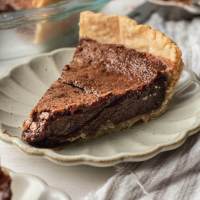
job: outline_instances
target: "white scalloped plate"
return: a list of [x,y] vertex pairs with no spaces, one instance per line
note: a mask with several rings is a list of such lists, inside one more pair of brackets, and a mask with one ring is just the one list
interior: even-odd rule
[[14,172],[6,168],[7,169],[3,168],[10,176],[12,180],[11,186],[12,194],[12,200],[70,200],[69,196],[63,192],[47,185],[44,181],[37,177],[32,175]]
[[5,76],[0,79],[0,138],[5,141],[12,143],[28,154],[42,156],[56,163],[66,165],[77,165],[84,164],[102,167],[109,166],[126,161],[142,161],[153,157],[163,151],[167,151],[181,146],[188,137],[200,130],[200,87],[198,81],[194,79],[194,75],[186,71],[182,75],[181,80],[177,88],[177,91],[167,112],[158,118],[147,123],[139,124],[130,129],[122,131],[118,133],[105,136],[83,143],[73,144],[57,149],[45,149],[35,148],[23,142],[20,137],[21,133],[20,127],[23,121],[44,92],[59,75],[62,67],[70,61],[73,53],[73,49],[60,49],[48,54],[41,55],[40,57],[35,58],[26,64],[20,65],[14,68]]

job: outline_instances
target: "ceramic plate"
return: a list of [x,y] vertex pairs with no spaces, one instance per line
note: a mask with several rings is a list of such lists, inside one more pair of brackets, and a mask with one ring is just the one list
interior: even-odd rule
[[26,174],[18,173],[12,171],[8,169],[3,169],[11,176],[12,182],[11,186],[12,194],[12,200],[60,200],[70,200],[70,197],[64,193],[58,190],[47,185],[44,181],[39,178],[35,176]]
[[8,74],[0,79],[0,138],[5,141],[12,143],[25,152],[29,154],[41,156],[60,164],[67,165],[74,165],[85,164],[95,166],[111,166],[118,163],[126,161],[141,161],[146,160],[154,156],[163,151],[174,149],[182,145],[189,136],[197,132],[200,128],[200,87],[198,81],[194,78],[193,74],[186,71],[183,72],[180,82],[176,89],[176,93],[170,106],[167,112],[158,118],[145,124],[138,124],[130,129],[118,132],[83,143],[73,144],[57,149],[45,149],[35,148],[25,143],[21,140],[21,126],[23,121],[45,91],[50,85],[59,75],[62,67],[70,61],[73,53],[73,49],[61,49],[51,53],[43,55],[32,60],[28,64],[23,64],[13,68]]

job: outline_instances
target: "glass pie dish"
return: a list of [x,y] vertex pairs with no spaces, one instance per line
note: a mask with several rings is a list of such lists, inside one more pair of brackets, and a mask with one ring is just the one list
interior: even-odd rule
[[90,10],[97,11],[101,9],[109,0],[63,0],[45,7],[29,9],[25,10],[21,10],[13,12],[6,12],[0,14],[0,61],[33,55],[40,53],[49,51],[58,48],[65,47],[69,47],[76,43],[78,36],[78,20],[80,11],[85,10]]

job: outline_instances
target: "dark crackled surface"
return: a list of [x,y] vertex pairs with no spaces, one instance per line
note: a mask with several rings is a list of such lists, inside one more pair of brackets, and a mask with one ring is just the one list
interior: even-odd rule
[[164,100],[167,83],[167,78],[164,72],[167,66],[162,61],[155,57],[145,53],[138,52],[132,49],[128,49],[121,45],[112,45],[100,44],[92,40],[86,39],[82,39],[75,52],[73,60],[70,65],[65,66],[60,78],[55,82],[52,85],[33,110],[29,119],[24,124],[23,139],[32,145],[41,146],[53,146],[67,142],[70,139],[81,134],[83,132],[93,136],[100,126],[108,121],[117,124],[141,114],[147,113],[158,108]]

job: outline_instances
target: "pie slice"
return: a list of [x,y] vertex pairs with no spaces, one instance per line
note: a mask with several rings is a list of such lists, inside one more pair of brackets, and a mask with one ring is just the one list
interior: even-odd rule
[[11,188],[11,179],[9,175],[4,171],[3,172],[3,168],[2,170],[0,166],[0,199],[3,200],[11,200],[12,195]]
[[175,86],[180,76],[182,68],[181,52],[174,42],[162,33],[146,25],[139,25],[134,21],[126,17],[118,16],[110,16],[102,14],[86,11],[81,13],[80,20],[80,42],[75,51],[73,59],[70,64],[65,66],[59,79],[55,81],[40,100],[31,113],[29,119],[24,121],[22,139],[32,145],[41,147],[54,146],[62,144],[95,137],[103,134],[130,127],[138,121],[147,121],[159,115],[165,111],[169,102],[172,97]]

